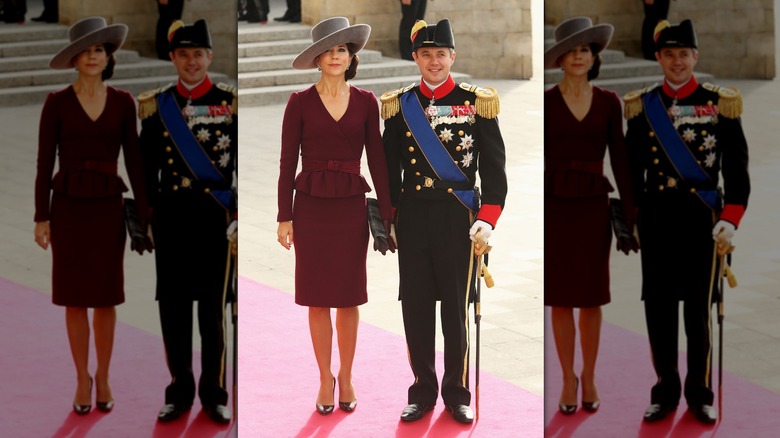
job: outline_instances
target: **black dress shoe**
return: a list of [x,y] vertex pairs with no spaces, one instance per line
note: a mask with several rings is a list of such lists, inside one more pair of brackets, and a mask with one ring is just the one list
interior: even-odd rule
[[[324,405],[317,403],[316,404],[316,409],[319,414],[323,415],[327,415],[331,414],[334,410],[334,405]],[[335,398],[335,396],[336,378],[334,376],[333,381],[333,392]]]
[[[577,404],[571,405],[564,404],[559,402],[559,411],[564,415],[571,415],[575,413],[577,409]],[[578,377],[575,377],[575,396],[578,392],[579,381]]]
[[419,404],[409,404],[404,408],[400,417],[402,421],[409,422],[415,421],[421,419],[425,413],[433,409],[433,406],[427,406]]
[[647,409],[644,414],[643,420],[647,422],[654,422],[659,421],[665,418],[669,413],[673,412],[677,409],[677,405],[655,404],[651,404]]
[[204,405],[203,410],[208,414],[212,421],[221,424],[226,424],[230,423],[231,419],[231,412],[227,406],[219,404],[214,405]]
[[587,402],[583,401],[582,404],[584,410],[588,412],[593,413],[597,412],[600,406],[600,402],[601,401],[597,400],[592,402]]
[[446,410],[451,413],[453,417],[457,422],[465,424],[469,424],[473,422],[474,416],[472,411],[469,406],[465,405],[446,405]]
[[[85,415],[90,412],[91,408],[91,404],[83,405],[79,404],[74,401],[72,406],[74,411],[77,415]],[[91,395],[93,384],[93,379],[90,375],[90,395]]]
[[693,413],[698,421],[708,425],[717,423],[717,411],[714,407],[710,405],[703,404],[701,405],[693,406],[689,406],[689,411]]
[[289,12],[290,11],[286,11],[284,15],[280,17],[275,17],[274,20],[275,21],[283,22],[288,21],[290,20],[291,16]]
[[102,412],[108,413],[109,411],[110,413],[114,406],[114,400],[109,400],[111,401],[103,402],[97,401],[96,404],[97,409]]
[[191,406],[190,405],[172,404],[165,404],[160,410],[158,414],[158,421],[163,422],[169,422],[178,419],[181,415],[189,410]]
[[301,16],[299,15],[291,17],[287,20],[287,21],[291,23],[300,23],[301,21]]
[[339,401],[339,409],[349,413],[353,412],[355,409],[357,404],[357,400],[350,402],[345,402]]

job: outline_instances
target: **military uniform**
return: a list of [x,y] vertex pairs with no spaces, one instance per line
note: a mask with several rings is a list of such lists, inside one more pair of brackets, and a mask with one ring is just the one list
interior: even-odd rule
[[[720,219],[738,226],[747,205],[750,190],[747,143],[740,122],[742,100],[736,89],[698,83],[693,75],[686,84],[674,91],[667,82],[625,95],[625,114],[628,124],[626,139],[632,170],[634,197],[638,210],[638,228],[642,250],[642,293],[653,360],[658,380],[652,391],[652,403],[677,407],[681,391],[677,360],[678,317],[679,301],[683,301],[688,359],[684,393],[689,406],[712,405],[711,373],[711,306],[718,292],[716,247],[712,235],[713,226]],[[675,133],[684,146],[680,149],[694,166],[698,166],[705,178],[699,181],[682,175],[682,162],[662,138],[661,131],[649,122],[648,100],[654,93],[659,99]],[[723,175],[723,189],[719,188],[719,174]]]
[[[195,392],[195,384],[192,369],[192,302],[198,300],[198,321],[202,345],[202,371],[198,388],[199,397],[204,405],[225,405],[227,400],[225,385],[226,350],[225,345],[225,305],[231,293],[229,243],[226,237],[226,230],[236,214],[235,191],[231,189],[236,168],[237,140],[237,96],[234,87],[224,84],[213,85],[207,75],[203,82],[191,90],[178,83],[139,95],[139,113],[142,123],[140,141],[144,157],[146,178],[152,212],[152,221],[157,271],[156,298],[159,302],[160,316],[168,366],[173,382],[166,388],[166,403],[188,406],[192,404]],[[192,136],[222,177],[222,181],[204,181],[196,176],[180,149],[181,139],[174,139],[169,126],[163,119],[158,100],[161,94],[167,94],[175,100],[181,118],[186,122],[186,134]],[[217,194],[226,191],[233,192],[227,205]]]
[[[410,362],[416,381],[409,389],[408,402],[430,407],[436,404],[438,388],[434,362],[435,352],[436,301],[441,300],[442,329],[445,335],[445,371],[442,383],[442,396],[446,405],[469,405],[468,368],[469,341],[468,330],[468,306],[473,297],[475,262],[468,230],[476,217],[494,226],[503,208],[507,190],[505,167],[505,150],[497,119],[499,101],[496,91],[465,84],[457,85],[451,77],[436,89],[435,97],[425,83],[386,93],[381,98],[383,105],[382,115],[385,120],[384,140],[390,181],[391,202],[397,213],[395,219],[399,252],[400,292]],[[444,148],[451,159],[468,179],[468,183],[456,183],[439,179],[411,130],[399,101],[405,93],[414,93],[427,114],[430,128],[439,139],[438,148]],[[482,206],[478,213],[469,208],[455,195],[454,191],[474,189],[478,168],[481,181]]]

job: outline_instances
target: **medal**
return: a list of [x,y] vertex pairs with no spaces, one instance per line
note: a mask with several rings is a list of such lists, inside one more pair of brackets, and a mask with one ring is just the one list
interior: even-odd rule
[[672,105],[669,109],[668,112],[670,116],[670,117],[675,118],[679,117],[682,113],[682,112],[681,108],[677,106],[677,98],[675,98],[672,103]]
[[192,101],[192,97],[189,97],[186,105],[182,110],[182,115],[183,113],[184,117],[188,119],[195,115],[196,111],[194,107],[191,105]]
[[435,96],[432,96],[428,106],[426,109],[426,113],[430,119],[434,117],[438,114],[438,109],[434,106],[435,102]]

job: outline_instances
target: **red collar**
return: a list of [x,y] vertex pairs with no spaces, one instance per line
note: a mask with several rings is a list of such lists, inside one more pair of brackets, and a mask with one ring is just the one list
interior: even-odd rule
[[189,90],[185,87],[180,79],[178,80],[176,88],[178,92],[181,96],[193,99],[197,99],[205,95],[212,87],[212,83],[208,75],[207,75],[203,81],[197,86],[191,90]]
[[671,88],[665,79],[663,85],[663,90],[666,95],[671,98],[683,99],[691,95],[698,87],[698,83],[695,77],[692,75],[689,81],[684,85],[675,91],[673,88]]
[[[440,99],[450,93],[456,86],[455,82],[450,75],[447,80],[436,88],[436,98]],[[426,97],[430,99],[434,96],[434,91],[429,89],[427,85],[421,79],[420,86],[420,90],[422,94]]]

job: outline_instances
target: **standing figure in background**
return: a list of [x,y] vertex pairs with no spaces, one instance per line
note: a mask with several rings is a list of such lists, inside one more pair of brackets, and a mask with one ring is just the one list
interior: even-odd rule
[[412,53],[413,49],[412,41],[409,37],[413,26],[419,20],[424,20],[425,13],[427,4],[427,0],[401,0],[401,19],[399,27],[399,49],[401,58],[407,60],[414,60]]
[[43,0],[44,9],[41,15],[37,17],[32,18],[31,20],[37,22],[56,23],[59,21],[58,8],[58,0]]
[[274,18],[275,21],[297,23],[301,22],[301,0],[286,0],[287,10],[283,16]]
[[667,19],[670,4],[670,0],[643,0],[644,17],[642,25],[641,36],[642,53],[645,59],[655,61],[655,50],[654,29],[659,22]]
[[181,20],[183,11],[184,0],[157,0],[158,6],[158,18],[156,28],[156,47],[158,59],[169,61],[170,59],[169,53],[168,28],[177,20]]

